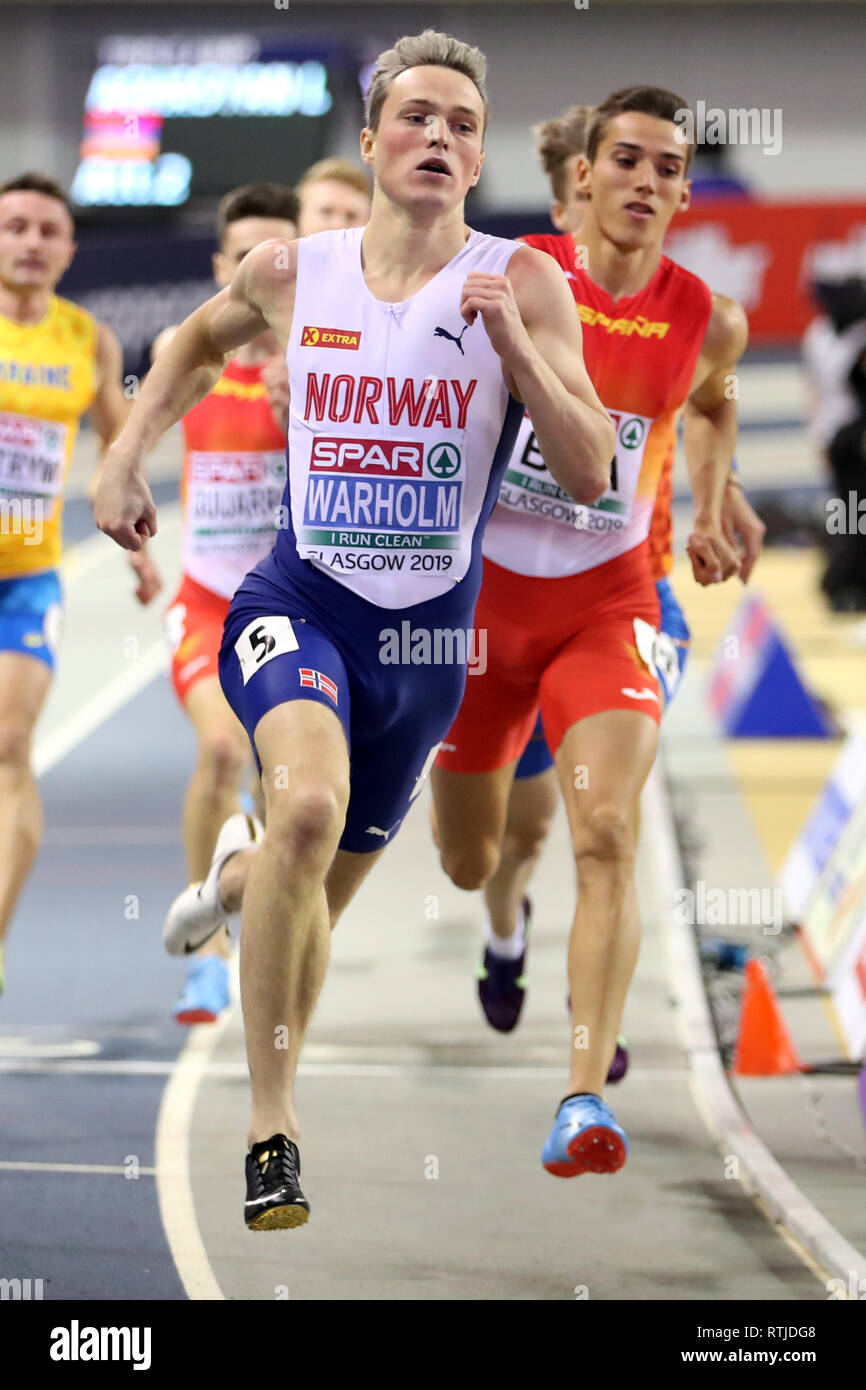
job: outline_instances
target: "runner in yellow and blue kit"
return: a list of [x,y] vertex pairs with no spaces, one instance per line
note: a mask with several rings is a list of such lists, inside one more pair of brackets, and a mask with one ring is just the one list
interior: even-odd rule
[[61,520],[64,487],[81,415],[87,411],[104,448],[121,426],[125,408],[121,384],[121,355],[116,336],[79,307],[53,293],[75,254],[73,221],[64,192],[52,179],[30,172],[0,185],[0,841],[5,849],[0,861],[0,992],[3,987],[3,946],[11,915],[40,845],[42,822],[40,800],[30,764],[31,733],[51,683],[63,604],[58,572],[62,547]]

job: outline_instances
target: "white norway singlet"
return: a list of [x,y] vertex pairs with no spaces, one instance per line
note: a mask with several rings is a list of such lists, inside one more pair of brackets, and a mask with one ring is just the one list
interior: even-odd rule
[[464,282],[470,271],[503,274],[518,243],[472,231],[461,251],[409,300],[393,304],[376,300],[365,282],[361,259],[362,228],[319,233],[299,241],[295,306],[287,357],[291,395],[288,438],[291,523],[297,554],[371,603],[388,608],[406,607],[442,595],[466,575],[472,560],[474,531],[492,507],[491,476],[505,461],[503,430],[516,405],[504,384],[501,360],[491,346],[480,315],[468,326],[458,311]]

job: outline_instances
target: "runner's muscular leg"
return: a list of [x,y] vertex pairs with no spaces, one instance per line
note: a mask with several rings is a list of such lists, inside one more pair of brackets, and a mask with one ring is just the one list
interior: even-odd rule
[[374,865],[384,852],[384,848],[367,853],[360,853],[338,850],[335,855],[325,881],[325,888],[329,911],[331,930],[335,927],[341,915]]
[[516,928],[518,910],[548,834],[559,796],[556,773],[552,767],[534,776],[514,780],[510,791],[499,865],[485,885],[484,894],[493,932],[500,937],[511,936]]
[[507,765],[489,773],[471,774],[453,772],[434,765],[430,774],[434,805],[433,832],[443,869],[457,887],[471,891],[482,887],[497,869],[506,822],[509,795],[518,759],[514,759]]
[[4,846],[0,861],[0,942],[4,941],[15,904],[38,852],[42,833],[42,810],[36,782],[30,765],[31,741],[34,726],[51,684],[52,673],[47,663],[35,657],[10,651],[0,652],[0,844]]
[[293,1099],[294,1081],[301,1045],[328,968],[330,925],[325,883],[342,832],[349,795],[349,758],[344,734],[337,716],[316,701],[294,700],[274,707],[260,719],[254,733],[268,810],[264,840],[251,859],[244,896],[241,938],[241,996],[252,1090],[251,1144],[281,1132],[296,1140],[299,1133]]
[[[567,731],[556,754],[556,766],[567,809],[578,876],[578,902],[569,943],[568,968],[574,1027],[588,1030],[575,1036],[572,1048],[569,1091],[601,1093],[615,1048],[625,1001],[639,951],[640,923],[634,877],[639,795],[654,760],[659,728],[651,717],[636,711],[614,710],[584,718]],[[586,776],[575,777],[575,768],[586,768]]]

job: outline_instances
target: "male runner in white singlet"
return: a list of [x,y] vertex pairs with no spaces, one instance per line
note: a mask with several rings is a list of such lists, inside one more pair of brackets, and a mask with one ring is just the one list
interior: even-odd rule
[[[589,505],[607,488],[615,434],[582,365],[580,323],[567,282],[548,256],[466,228],[463,201],[480,176],[487,105],[483,54],[430,30],[379,56],[370,85],[360,152],[376,176],[368,227],[257,247],[243,262],[232,284],[189,317],[156,363],[107,462],[96,503],[97,523],[120,544],[135,551],[156,528],[155,508],[142,470],[146,450],[193,403],[197,372],[271,326],[286,349],[291,391],[285,520],[272,553],[247,576],[232,600],[219,663],[224,692],[253,741],[266,800],[267,829],[244,894],[240,983],[253,1099],[245,1219],[255,1231],[302,1224],[310,1211],[299,1185],[298,1122],[291,1095],[301,1044],[326,973],[330,926],[336,921],[416,796],[461,700],[467,666],[416,660],[443,630],[469,629],[478,592],[481,538],[525,404],[552,476],[575,499]],[[415,633],[412,662],[400,665],[386,636],[407,621]]]
[[[188,900],[198,905],[197,891],[215,856],[222,861],[251,845],[262,830],[255,817],[236,808],[250,753],[248,737],[225,699],[218,679],[218,655],[230,599],[244,575],[271,550],[275,533],[274,481],[284,478],[289,384],[284,360],[271,330],[238,350],[212,390],[184,419],[184,571],[180,587],[165,617],[173,655],[171,682],[198,735],[198,761],[184,801],[184,839],[191,886],[172,903],[164,941],[170,953],[186,951],[189,943],[174,929]],[[241,262],[256,244],[270,238],[291,239],[329,229],[366,224],[371,206],[367,171],[343,159],[321,160],[304,174],[296,191],[277,183],[248,184],[224,196],[217,216],[219,249],[212,258],[217,285],[228,286]],[[229,933],[217,931],[188,961],[185,990],[174,1011],[177,1022],[188,1024],[214,1021],[229,1003]],[[153,357],[168,344],[177,327],[164,330],[154,344]]]

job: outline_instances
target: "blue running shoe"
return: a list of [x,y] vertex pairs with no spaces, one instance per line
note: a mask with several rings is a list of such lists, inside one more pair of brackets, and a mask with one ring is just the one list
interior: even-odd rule
[[554,1125],[543,1149],[542,1160],[545,1169],[558,1177],[573,1177],[585,1172],[613,1173],[623,1166],[628,1152],[627,1138],[612,1112],[601,1098],[592,1093],[566,1098],[558,1109]]
[[187,1025],[214,1022],[227,1007],[230,999],[228,962],[220,956],[212,955],[196,959],[190,963],[187,974],[185,993],[175,1008],[174,1015],[176,1022]]
[[525,938],[523,952],[514,960],[500,958],[486,946],[482,964],[477,968],[478,994],[486,1019],[495,1030],[502,1032],[512,1031],[518,1023],[526,992],[525,966],[529,931],[531,922],[531,904],[529,898],[524,898],[522,904]]

